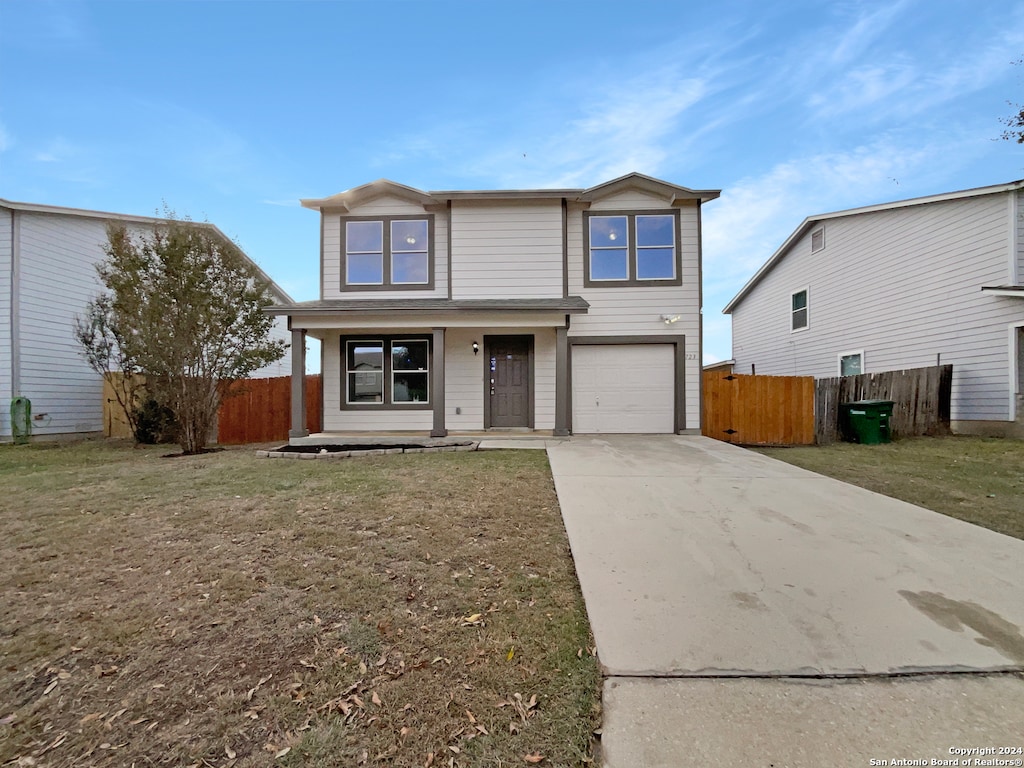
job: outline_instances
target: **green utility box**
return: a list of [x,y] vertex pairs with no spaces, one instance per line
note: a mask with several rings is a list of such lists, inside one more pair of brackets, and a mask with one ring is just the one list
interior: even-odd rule
[[840,425],[846,440],[863,444],[873,445],[891,442],[890,424],[894,402],[885,400],[862,400],[853,402],[841,403],[840,408]]

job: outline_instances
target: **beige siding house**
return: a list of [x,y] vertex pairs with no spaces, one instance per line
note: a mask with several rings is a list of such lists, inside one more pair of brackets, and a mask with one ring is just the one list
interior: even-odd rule
[[[630,432],[646,433],[700,430],[700,205],[719,196],[718,190],[692,190],[635,173],[588,189],[425,192],[382,179],[327,198],[303,200],[303,205],[321,213],[321,298],[317,301],[281,304],[271,310],[289,319],[294,350],[304,350],[306,334],[322,340],[324,432],[407,431],[443,436],[451,431],[520,430],[552,434]],[[304,439],[302,359],[293,357],[293,439]]]
[[[10,408],[12,398],[25,397],[31,401],[33,437],[80,436],[103,433],[103,379],[87,365],[73,336],[74,318],[84,312],[87,302],[101,291],[94,266],[103,259],[107,224],[117,221],[144,232],[160,219],[0,200],[0,443],[12,439]],[[258,376],[287,376],[291,370],[290,355],[258,372]],[[274,338],[291,340],[283,321],[275,324]],[[272,291],[278,301],[290,301],[289,296],[273,283]]]
[[953,364],[952,417],[955,432],[1024,435],[1024,187],[1024,180],[1005,184],[808,217],[723,310],[732,316],[734,370],[738,373],[832,376],[944,364]]

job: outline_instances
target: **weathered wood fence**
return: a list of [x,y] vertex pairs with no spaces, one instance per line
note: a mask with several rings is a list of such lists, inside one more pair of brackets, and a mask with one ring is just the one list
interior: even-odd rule
[[893,437],[945,434],[949,432],[952,376],[952,365],[936,366],[822,379],[816,381],[815,409],[816,441],[821,445],[841,440],[838,416],[840,403],[869,399],[878,400],[890,400],[894,402],[890,428]]
[[745,375],[711,371],[704,372],[702,434],[726,442],[748,445],[792,445],[827,444],[840,440],[839,407],[841,403],[867,399],[890,400],[894,402],[890,430],[894,437],[941,434],[949,433],[952,373],[952,365],[937,366],[815,380],[811,377]]
[[705,372],[703,388],[704,401],[702,427],[702,434],[726,442],[749,445],[807,445],[815,443],[815,386],[813,377],[794,377],[732,374],[727,372]]
[[[291,381],[288,376],[259,379],[249,379],[237,382],[234,386],[236,393],[224,399],[218,414],[218,444],[243,444],[287,439],[290,426]],[[321,394],[321,375],[307,375],[305,379],[306,395],[306,428],[311,432],[320,432]]]

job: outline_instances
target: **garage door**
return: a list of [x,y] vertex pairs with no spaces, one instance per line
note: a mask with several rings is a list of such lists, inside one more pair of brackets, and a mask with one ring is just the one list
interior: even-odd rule
[[572,429],[575,434],[598,433],[672,433],[674,429],[674,346],[670,344],[638,344],[634,345],[575,345],[572,349]]

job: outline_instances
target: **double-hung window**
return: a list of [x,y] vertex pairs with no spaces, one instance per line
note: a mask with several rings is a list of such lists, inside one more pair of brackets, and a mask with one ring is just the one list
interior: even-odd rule
[[796,331],[808,328],[808,289],[803,289],[791,295],[791,331]]
[[403,216],[344,219],[342,229],[342,289],[347,290],[390,290],[429,289],[433,287],[433,215]]
[[586,213],[584,218],[585,256],[586,260],[585,283],[587,287],[610,286],[633,286],[653,284],[681,285],[681,265],[678,244],[679,218],[677,211]]
[[342,402],[345,408],[362,407],[384,407],[391,405],[414,408],[429,405],[431,352],[429,339],[408,337],[386,337],[362,339],[346,339],[342,341],[346,372]]

